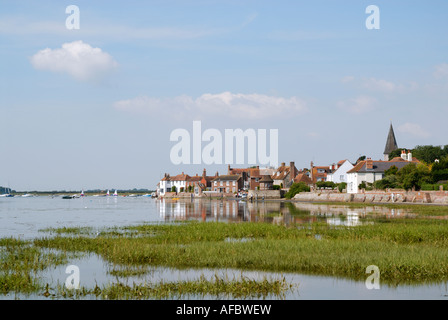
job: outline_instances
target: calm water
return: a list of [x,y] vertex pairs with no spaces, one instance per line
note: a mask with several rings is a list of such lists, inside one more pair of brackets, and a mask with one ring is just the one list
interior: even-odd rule
[[[0,237],[18,237],[26,239],[48,235],[41,229],[64,227],[91,227],[100,229],[106,227],[121,226],[145,223],[160,223],[178,220],[225,221],[240,221],[251,222],[260,221],[279,224],[302,223],[311,223],[319,220],[335,225],[345,225],[355,227],[360,224],[363,216],[375,214],[392,218],[406,216],[406,212],[402,210],[393,210],[382,207],[373,207],[351,208],[331,205],[316,205],[304,203],[287,204],[280,202],[267,202],[249,203],[232,200],[224,201],[195,200],[181,201],[164,201],[143,197],[85,197],[77,199],[65,199],[42,196],[40,197],[28,197],[0,198]],[[433,285],[389,287],[381,284],[380,289],[367,289],[364,281],[353,281],[344,279],[296,274],[285,274],[244,271],[243,275],[252,278],[286,278],[288,282],[299,285],[296,289],[286,295],[285,299],[448,299],[448,283]],[[202,275],[210,277],[216,274],[230,278],[239,278],[242,273],[238,270],[211,270],[207,269],[195,270],[179,270],[159,267],[152,269],[142,277],[119,279],[126,283],[163,280],[170,281],[194,279]],[[109,274],[111,266],[95,254],[87,257],[71,260],[69,264],[77,265],[80,270],[81,285],[88,287],[116,282],[118,280]],[[65,272],[66,265],[42,273],[43,280],[54,285],[64,283],[67,276]],[[0,299],[15,299],[14,293],[6,296],[0,296]],[[44,297],[32,296],[33,300]]]

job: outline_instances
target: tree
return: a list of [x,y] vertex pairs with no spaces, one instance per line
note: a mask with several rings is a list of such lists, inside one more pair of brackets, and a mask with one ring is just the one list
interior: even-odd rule
[[347,184],[346,182],[343,182],[339,183],[337,187],[338,187],[339,192],[343,192],[344,189],[346,189]]
[[308,192],[310,191],[310,187],[305,183],[304,182],[301,182],[297,183],[293,183],[289,190],[285,195],[285,198],[290,199],[294,197],[297,193],[304,192]]
[[398,171],[398,168],[394,165],[389,168],[390,169],[385,170],[385,176],[396,175]]
[[431,174],[433,183],[437,183],[438,181],[447,180],[448,180],[448,157],[444,157],[444,158],[433,164],[431,170]]
[[336,185],[333,181],[319,181],[316,183],[316,187],[319,188],[329,188],[333,189],[337,186]]
[[386,175],[383,179],[375,181],[374,184],[374,188],[383,190],[389,188],[398,188],[400,187],[400,183],[396,174],[388,174],[390,175]]
[[418,164],[414,163],[410,163],[405,166],[398,171],[396,175],[401,184],[404,189],[409,190],[413,189],[420,190],[423,184],[431,183],[432,181],[429,167],[422,163]]
[[366,158],[366,156],[364,155],[362,156],[360,156],[355,163],[359,163],[360,161],[364,161]]

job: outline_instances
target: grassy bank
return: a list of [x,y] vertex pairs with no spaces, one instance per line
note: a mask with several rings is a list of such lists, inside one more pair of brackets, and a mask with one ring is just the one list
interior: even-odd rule
[[106,231],[96,238],[81,235],[77,237],[65,237],[61,235],[34,240],[34,246],[44,248],[52,248],[65,251],[79,251],[96,253],[111,263],[128,267],[149,265],[179,268],[234,268],[238,269],[305,273],[309,274],[339,276],[354,279],[365,279],[365,270],[368,265],[375,265],[379,267],[382,281],[389,283],[417,283],[448,280],[448,226],[446,221],[418,219],[381,219],[372,224],[366,224],[355,228],[345,227],[336,227],[321,223],[287,227],[261,223],[224,223],[214,222],[204,223],[194,222],[175,225],[143,225],[124,228],[118,237],[115,229],[110,234]]

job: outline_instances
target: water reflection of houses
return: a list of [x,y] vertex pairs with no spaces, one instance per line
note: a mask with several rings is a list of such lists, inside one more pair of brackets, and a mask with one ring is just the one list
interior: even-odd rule
[[190,201],[175,201],[167,199],[156,201],[161,218],[167,221],[184,220],[220,221],[251,221],[250,213],[244,204],[238,201],[232,200],[212,200],[210,201],[197,199]]
[[253,222],[264,222],[287,225],[297,223],[307,223],[315,221],[316,217],[308,215],[302,215],[298,217],[291,213],[291,208],[292,204],[285,205],[285,203],[279,202],[260,201],[256,202],[249,202],[233,200],[209,200],[194,199],[190,201],[182,200],[176,200],[162,199],[157,202],[158,210],[162,219],[166,221],[186,220],[240,222],[240,221]]
[[341,226],[357,226],[367,222],[363,218],[370,217],[374,218],[379,216],[387,218],[394,218],[405,217],[411,215],[406,210],[395,208],[388,208],[384,206],[369,206],[355,207],[327,204],[298,203],[296,202],[287,203],[279,201],[256,201],[252,202],[248,201],[228,200],[225,199],[221,200],[206,200],[202,199],[180,200],[161,199],[157,201],[158,210],[162,219],[166,221],[189,220],[210,221],[233,222],[264,222],[284,225],[307,224],[319,221],[324,221],[330,225]]

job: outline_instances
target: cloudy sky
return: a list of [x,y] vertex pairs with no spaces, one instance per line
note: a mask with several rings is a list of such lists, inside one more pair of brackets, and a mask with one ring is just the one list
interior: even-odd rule
[[[448,22],[446,15],[448,4],[445,0],[421,1],[348,0],[344,1],[183,0],[175,1],[42,1],[1,0],[0,8],[0,186],[8,186],[16,190],[75,190],[94,188],[154,188],[164,173],[201,173],[204,166],[210,174],[226,172],[227,165],[173,164],[169,153],[176,143],[170,140],[170,134],[181,127],[193,134],[193,121],[201,120],[202,130],[211,129],[223,133],[227,129],[278,129],[278,162],[295,161],[298,168],[308,167],[311,160],[317,165],[328,165],[343,159],[354,161],[361,155],[381,159],[389,127],[392,120],[399,147],[448,144]],[[379,7],[380,29],[366,29],[367,8],[371,3]],[[79,7],[79,20],[72,19],[74,11],[65,12],[70,4]],[[79,21],[79,29],[69,28]]]

